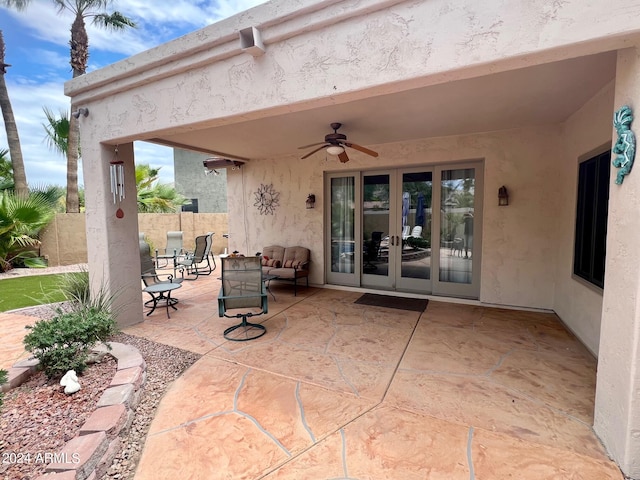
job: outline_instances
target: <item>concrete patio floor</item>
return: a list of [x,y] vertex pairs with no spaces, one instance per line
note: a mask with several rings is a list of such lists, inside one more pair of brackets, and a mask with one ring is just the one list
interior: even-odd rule
[[330,289],[300,289],[296,298],[291,284],[272,282],[268,316],[257,317],[267,328],[267,335],[244,344],[223,340],[222,331],[236,321],[218,318],[216,298],[219,286],[216,273],[185,284],[175,294],[181,301],[168,319],[165,310],[157,310],[142,322],[123,331],[204,355],[171,386],[160,405],[146,441],[135,479],[427,479],[623,479],[618,467],[610,461],[592,430],[597,361],[561,324],[554,314],[490,308],[431,300],[424,313],[354,304],[360,293]]
[[[561,324],[554,314],[490,308],[431,300],[423,313],[353,304],[361,293],[333,289],[301,288],[294,298],[292,284],[273,282],[268,315],[255,318],[267,326],[267,335],[244,344],[223,340],[222,331],[236,321],[218,317],[216,299],[219,287],[216,273],[184,284],[174,295],[181,300],[169,320],[163,308],[123,332],[204,355],[173,384],[162,399],[145,444],[135,479],[447,479],[623,479],[618,467],[610,461],[592,430],[597,361]],[[8,313],[0,314],[0,368],[24,356],[18,332],[34,318]]]

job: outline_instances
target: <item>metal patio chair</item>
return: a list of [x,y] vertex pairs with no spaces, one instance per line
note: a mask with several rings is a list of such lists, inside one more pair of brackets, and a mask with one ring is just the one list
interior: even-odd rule
[[[218,298],[219,317],[234,318],[241,318],[242,322],[224,330],[224,338],[231,341],[246,341],[258,338],[266,333],[265,325],[247,322],[248,318],[268,313],[268,304],[266,288],[263,282],[261,261],[261,257],[255,257],[230,257],[222,258],[222,283]],[[228,314],[227,310],[243,310],[235,314]]]
[[[156,264],[151,254],[149,245],[143,241],[139,241],[141,272],[141,279],[144,285],[143,291],[150,295],[151,299],[144,302],[144,306],[152,309],[146,315],[150,315],[160,303],[166,302],[167,312],[169,316],[168,308],[171,307],[175,309],[174,305],[178,303],[177,298],[171,298],[170,291],[176,289],[175,285],[179,285],[183,282],[183,278],[178,278],[170,274],[158,274],[156,270]],[[147,287],[149,287],[153,287],[150,292]],[[166,285],[166,289],[161,288]]]
[[[183,278],[187,280],[195,280],[201,275],[209,275],[213,270],[209,258],[212,240],[209,235],[202,235],[195,238],[195,248],[194,252],[185,254],[187,255],[181,259],[176,261],[176,266],[181,269]],[[187,275],[193,278],[185,278],[185,273]]]
[[156,266],[158,268],[162,268],[168,266],[170,259],[175,264],[178,257],[184,253],[183,246],[183,231],[167,231],[167,240],[165,250],[156,250],[155,254]]

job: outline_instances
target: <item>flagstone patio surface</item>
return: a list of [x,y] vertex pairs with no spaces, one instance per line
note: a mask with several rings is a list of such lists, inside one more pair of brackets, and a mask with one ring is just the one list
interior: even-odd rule
[[181,300],[170,319],[159,309],[141,323],[128,328],[124,332],[203,354],[202,358],[178,379],[163,398],[147,439],[135,479],[156,479],[447,479],[623,479],[618,467],[610,461],[592,430],[596,374],[596,359],[563,327],[556,315],[431,301],[423,313],[353,304],[361,293],[330,289],[300,289],[294,298],[291,284],[272,281],[268,315],[256,318],[268,328],[260,339],[241,343],[225,341],[221,332],[236,321],[218,317],[216,297],[220,283],[214,276],[184,283],[176,295]]
[[[244,343],[225,341],[221,332],[237,321],[219,317],[216,298],[220,285],[215,273],[184,284],[174,295],[180,300],[170,319],[161,307],[139,324],[123,329],[126,333],[199,353],[204,356],[174,382],[162,400],[150,430],[136,474],[136,480],[185,479],[399,479],[492,479],[540,479],[623,480],[622,474],[606,454],[592,430],[597,361],[565,328],[554,314],[490,308],[431,300],[423,313],[353,304],[361,293],[333,289],[301,288],[295,298],[290,283],[272,282],[268,315],[252,318],[267,326],[266,336]],[[16,345],[15,330],[33,318],[2,313],[0,327],[0,367],[25,355]]]

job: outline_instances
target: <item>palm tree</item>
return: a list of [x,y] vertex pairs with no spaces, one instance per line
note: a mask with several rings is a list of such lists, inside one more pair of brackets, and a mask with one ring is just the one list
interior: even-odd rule
[[181,195],[176,192],[175,188],[167,184],[157,183],[160,168],[153,168],[146,164],[136,165],[136,180],[137,192],[138,212],[143,213],[172,213],[177,211],[180,206],[186,204],[187,200]]
[[18,195],[9,191],[2,191],[0,195],[0,272],[10,269],[17,264],[24,264],[30,266],[44,266],[43,260],[37,258],[37,248],[41,244],[36,235],[53,219],[54,211],[52,199],[41,193],[36,192],[25,195]]
[[13,172],[13,177],[15,192],[20,195],[28,195],[28,189],[25,170],[17,127],[7,89],[4,76],[9,65],[5,63],[5,45],[1,29],[0,31],[0,107],[2,111],[12,164]]
[[69,116],[68,112],[60,111],[60,116],[58,119],[53,112],[46,107],[43,107],[43,109],[47,122],[42,124],[46,132],[45,141],[50,149],[66,156],[68,151],[70,124]]
[[0,191],[9,190],[14,190],[14,184],[12,166],[8,156],[9,151],[6,149],[0,149]]
[[[68,11],[75,17],[71,27],[70,52],[70,63],[73,73],[73,78],[85,74],[89,55],[89,46],[88,35],[86,30],[85,19],[90,18],[93,24],[106,29],[117,30],[122,30],[128,27],[135,27],[135,23],[127,17],[116,11],[109,13],[104,11],[113,4],[113,0],[50,0],[58,7],[58,13]],[[67,213],[79,213],[78,183],[79,135],[79,121],[72,115],[70,119],[67,158]],[[0,0],[0,3],[8,7],[23,10],[30,4],[31,0]],[[75,110],[72,104],[71,111]]]

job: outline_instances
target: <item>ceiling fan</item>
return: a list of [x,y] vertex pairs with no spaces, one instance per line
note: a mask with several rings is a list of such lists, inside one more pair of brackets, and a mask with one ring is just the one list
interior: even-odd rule
[[378,157],[378,153],[369,149],[347,141],[346,135],[336,132],[343,125],[340,123],[331,123],[330,127],[335,131],[325,136],[324,142],[316,143],[299,147],[299,149],[304,149],[320,145],[321,146],[308,153],[300,159],[304,159],[321,150],[326,148],[326,152],[330,155],[338,156],[340,162],[345,163],[349,161],[349,157],[348,157],[344,147],[349,147],[371,156]]

